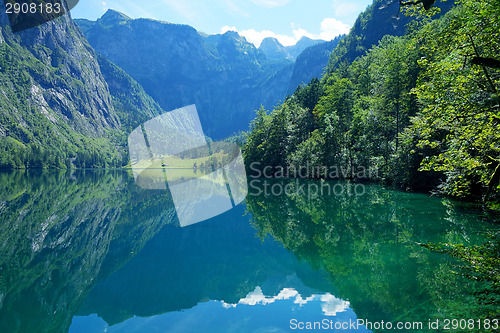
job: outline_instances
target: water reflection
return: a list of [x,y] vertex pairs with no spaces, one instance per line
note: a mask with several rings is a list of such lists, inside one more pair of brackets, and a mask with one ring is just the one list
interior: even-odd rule
[[[348,323],[358,321],[355,313],[349,308],[347,303],[334,297],[330,294],[320,295],[314,295],[304,298],[295,290],[291,288],[285,288],[276,296],[264,296],[260,287],[236,304],[229,304],[219,301],[208,301],[199,303],[196,307],[180,312],[171,312],[149,317],[133,317],[123,322],[110,326],[102,319],[94,315],[83,317],[75,317],[71,329],[72,333],[88,332],[90,327],[92,332],[183,332],[290,332],[293,328],[310,323],[322,326],[326,330],[336,332],[335,327],[343,324],[348,328],[341,332],[371,332],[361,325],[356,329],[349,329]],[[328,313],[327,318],[323,314]]]
[[223,307],[228,308],[235,308],[239,305],[249,305],[253,306],[258,305],[266,305],[274,303],[277,301],[288,300],[292,300],[294,304],[298,304],[300,307],[312,302],[322,302],[321,306],[324,316],[336,316],[338,313],[346,311],[349,307],[349,302],[347,302],[337,298],[329,293],[321,295],[314,294],[310,296],[303,297],[298,291],[293,288],[285,288],[279,292],[279,294],[275,296],[265,296],[262,289],[259,285],[255,290],[242,299],[236,304],[230,304],[223,302]]
[[378,186],[367,186],[365,196],[288,195],[250,195],[242,205],[206,222],[181,228],[169,191],[144,190],[136,186],[133,175],[124,171],[104,172],[82,172],[20,172],[0,173],[0,332],[217,332],[290,331],[290,320],[343,322],[360,318],[371,320],[424,320],[449,315],[454,308],[460,307],[465,315],[472,317],[484,309],[467,307],[466,282],[450,274],[451,262],[447,257],[433,254],[418,246],[415,242],[435,241],[474,242],[474,231],[491,227],[477,215],[466,213],[461,206],[449,201],[387,190]]
[[335,294],[335,288],[328,280],[324,279],[323,273],[312,270],[308,263],[299,261],[289,252],[272,239],[262,241],[255,236],[255,230],[249,225],[249,216],[244,216],[244,207],[240,206],[235,209],[205,223],[194,225],[187,228],[165,227],[145,246],[143,250],[126,265],[95,286],[81,307],[78,315],[89,315],[96,313],[108,323],[114,325],[136,316],[148,317],[163,313],[191,309],[206,301],[212,300],[224,305],[237,304],[252,296],[257,288],[263,291],[263,295],[279,295],[282,291],[292,288],[304,298],[320,293]]
[[0,173],[0,287],[0,332],[44,332],[67,331],[80,304],[97,280],[121,266],[143,247],[145,243],[165,225],[173,221],[173,211],[169,209],[170,198],[166,195],[154,195],[135,189],[129,175],[123,172],[76,172],[72,174],[63,172],[30,172]]
[[[417,244],[431,242],[451,242],[461,244],[477,243],[483,240],[480,230],[495,228],[481,217],[468,211],[469,206],[423,195],[398,192],[374,185],[367,185],[362,195],[351,195],[346,191],[340,195],[325,195],[315,194],[297,195],[297,191],[291,190],[289,195],[266,195],[265,190],[247,198],[247,206],[259,235],[263,239],[269,236],[281,243],[298,257],[310,263],[317,269],[326,271],[337,290],[335,296],[347,300],[358,315],[371,321],[388,321],[401,320],[426,322],[430,319],[441,318],[455,318],[460,315],[465,318],[476,318],[492,311],[491,307],[477,304],[471,296],[476,285],[456,274],[456,263],[445,256],[433,254]],[[267,180],[270,186],[284,188],[297,186],[294,180]],[[314,181],[302,181],[301,185],[307,188]]]

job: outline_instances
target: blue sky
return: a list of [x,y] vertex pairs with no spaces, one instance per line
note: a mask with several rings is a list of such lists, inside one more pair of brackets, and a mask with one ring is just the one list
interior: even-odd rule
[[340,34],[348,32],[359,13],[361,13],[373,0],[141,0],[81,0],[72,11],[73,18],[85,18],[94,20],[101,16],[108,9],[115,9],[124,13],[133,18],[151,18],[179,24],[188,24],[200,31],[210,34],[216,34],[231,30],[237,31],[251,42],[258,46],[264,37],[276,37],[283,45],[292,45],[303,36],[329,40]]

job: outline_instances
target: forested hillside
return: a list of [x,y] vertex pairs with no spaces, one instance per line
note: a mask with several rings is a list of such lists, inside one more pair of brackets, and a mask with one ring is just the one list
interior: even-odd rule
[[[402,37],[387,35],[366,52],[360,46],[369,36],[359,34],[358,24],[368,26],[373,23],[367,17],[384,5],[385,1],[377,1],[362,14],[351,32],[334,51],[330,59],[329,72],[321,79],[299,89],[281,105],[270,112],[261,108],[252,124],[245,150],[246,162],[251,171],[268,166],[295,170],[319,168],[314,177],[337,178],[339,174],[330,172],[333,166],[347,171],[339,178],[364,179],[369,178],[413,190],[436,190],[449,195],[462,198],[493,199],[498,195],[498,183],[500,176],[500,133],[498,129],[500,115],[498,90],[500,86],[500,4],[494,0],[477,1],[464,0],[457,1],[454,8],[438,19],[427,18],[432,11],[439,11],[435,6],[426,12],[418,5],[403,8],[418,17],[411,22]],[[379,24],[391,25],[385,21]]]
[[325,72],[326,67],[325,64],[328,64],[330,56],[333,51],[344,36],[338,36],[331,41],[324,43],[320,43],[309,47],[302,52],[296,59],[291,77],[288,84],[287,95],[292,95],[297,88],[298,87],[303,84],[307,84],[312,78],[320,78]]
[[[333,44],[326,44],[319,50],[308,50],[298,66],[294,66],[295,56],[309,46],[320,42],[305,38],[284,51],[290,52],[290,59],[272,59],[236,33],[230,31],[222,35],[207,36],[199,33],[192,27],[144,19],[133,20],[118,12],[111,10],[96,22],[78,19],[79,28],[69,15],[27,30],[13,33],[4,10],[0,15],[0,169],[39,168],[83,168],[120,167],[128,164],[127,138],[131,131],[140,124],[166,111],[196,103],[206,133],[216,138],[222,138],[247,128],[253,116],[252,110],[262,103],[269,107],[284,99],[293,71],[299,73],[298,79],[306,82],[322,73],[327,64],[327,57],[333,48]],[[79,27],[88,35],[98,52],[93,49]]]
[[108,167],[122,166],[128,163],[127,149],[124,145],[130,129],[137,124],[163,112],[159,106],[146,94],[140,86],[121,70],[103,58],[99,59],[71,18],[66,15],[40,26],[14,34],[3,11],[0,20],[0,169],[27,168]]

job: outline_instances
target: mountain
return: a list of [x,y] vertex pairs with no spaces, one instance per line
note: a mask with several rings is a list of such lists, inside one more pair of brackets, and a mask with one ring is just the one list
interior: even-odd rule
[[[119,166],[126,164],[127,154],[123,147],[124,128],[123,120],[134,125],[134,119],[141,120],[163,112],[126,73],[111,70],[111,66],[103,66],[109,69],[106,78],[101,70],[104,60],[99,62],[96,54],[69,15],[65,15],[55,20],[28,30],[13,33],[6,15],[3,11],[0,15],[0,106],[0,168],[41,167],[61,167],[68,166],[72,163],[80,167],[101,166]],[[136,96],[132,97],[129,92],[122,94],[112,94],[109,88],[119,81],[121,85],[127,84],[135,87]],[[126,110],[122,108],[124,104],[128,105]]]
[[120,68],[101,55],[97,55],[97,59],[102,75],[106,82],[110,93],[115,111],[121,121],[121,125],[120,129],[123,134],[127,135],[138,126],[150,119],[165,112],[153,98],[146,94],[141,85],[139,84]]
[[[400,12],[400,7],[398,2],[389,2],[386,0],[374,0],[373,4],[367,7],[367,9],[359,15],[350,31],[348,35],[339,42],[339,45],[333,53],[329,61],[329,71],[345,61],[352,62],[358,57],[362,56],[382,39],[385,35],[400,36],[404,35],[408,30],[409,24],[415,21],[415,16],[406,16]],[[433,18],[437,18],[450,10],[454,5],[454,1],[439,1],[433,5],[442,11],[437,15]]]
[[[240,130],[246,130],[254,115],[254,111],[262,105],[267,108],[271,108],[285,98],[293,71],[294,56],[289,54],[289,49],[280,44],[276,39],[267,38],[258,49],[235,31],[230,31],[216,35],[205,35],[188,26],[147,19],[132,19],[125,15],[114,10],[109,10],[98,21],[76,20],[93,48],[107,59],[118,66],[137,81],[151,97],[155,99],[163,110],[171,110],[191,104],[196,104],[205,133],[216,139],[227,137]],[[320,43],[304,37],[291,51],[297,55],[308,46]],[[326,59],[321,68],[327,65]]]
[[[285,96],[293,69],[292,60],[273,60],[235,32],[212,36],[201,35],[193,27],[143,19],[135,20],[117,11],[109,11],[97,21],[78,20],[79,28],[68,14],[29,30],[13,33],[5,12],[0,15],[0,169],[27,168],[99,167],[120,166],[128,163],[126,140],[129,133],[142,123],[168,110],[191,104],[197,104],[206,133],[216,138],[228,136],[239,130],[246,130],[257,108],[263,103],[266,108],[271,108]],[[98,53],[88,42],[82,31],[86,33]]]
[[174,24],[146,19],[131,19],[115,10],[110,10],[92,24],[87,21],[78,20],[88,40],[94,49],[134,78],[159,104],[165,110],[170,110],[196,103],[206,135],[216,138],[228,136],[239,130],[246,129],[253,116],[253,110],[259,107],[261,98],[258,87],[270,77],[289,63],[288,61],[270,61],[263,52],[259,50],[236,32],[229,31],[224,34],[205,37],[190,26]]
[[337,46],[339,42],[344,36],[337,36],[333,41],[316,44],[305,49],[298,57],[295,62],[291,76],[287,88],[287,95],[292,95],[299,85],[309,83],[312,78],[320,78],[324,73],[330,57],[333,51]]
[[268,59],[275,60],[290,60],[295,59],[288,51],[276,38],[268,37],[263,40],[259,48],[259,50],[263,52],[267,57]]
[[317,44],[318,44],[326,42],[322,40],[314,40],[305,36],[303,36],[295,45],[286,47],[286,49],[290,55],[294,58],[296,58],[304,51],[308,48]]

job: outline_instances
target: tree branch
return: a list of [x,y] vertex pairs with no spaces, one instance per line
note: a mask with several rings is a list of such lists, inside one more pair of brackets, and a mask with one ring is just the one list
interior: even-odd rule
[[493,68],[500,68],[500,61],[492,58],[476,57],[474,57],[471,62],[471,63],[475,65],[479,65],[488,67]]
[[424,7],[425,10],[429,10],[435,2],[435,0],[414,0],[404,1],[400,0],[400,5],[402,6],[417,5],[418,3],[422,3]]

